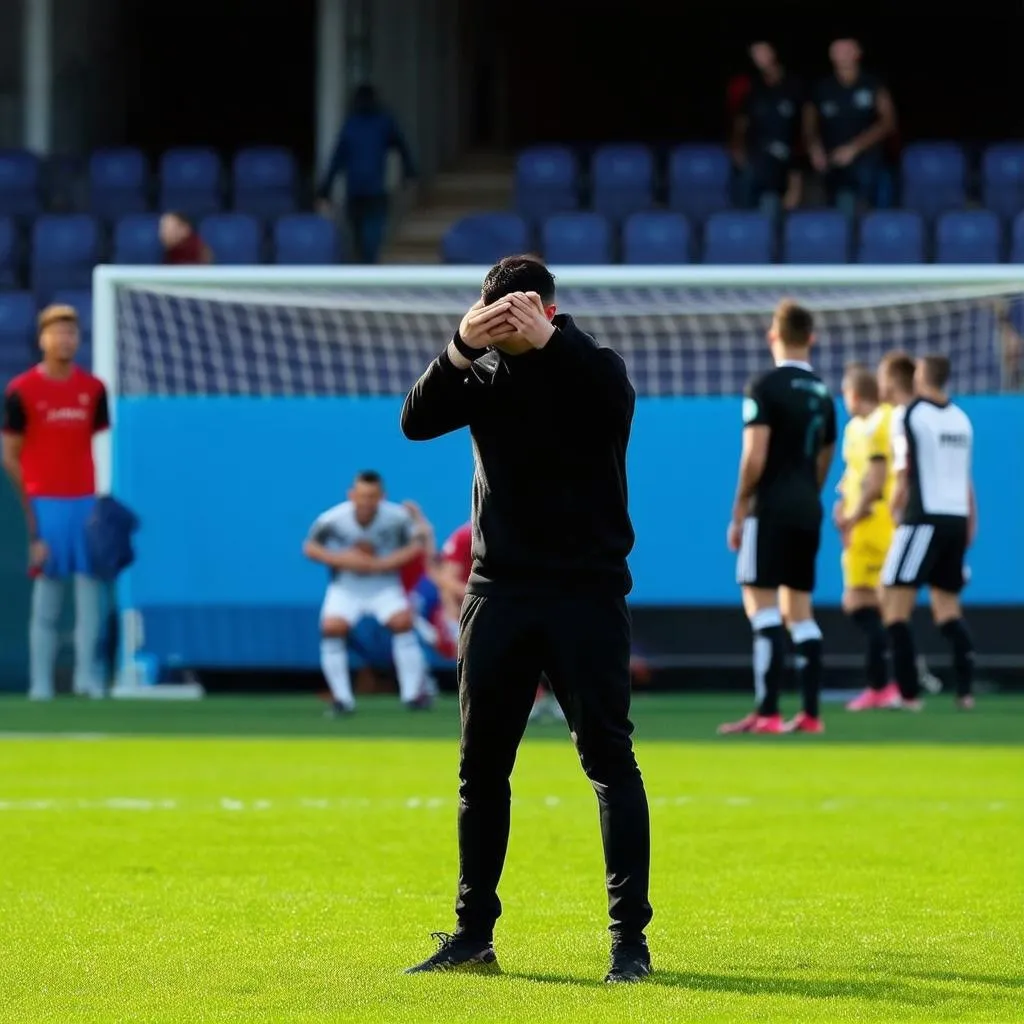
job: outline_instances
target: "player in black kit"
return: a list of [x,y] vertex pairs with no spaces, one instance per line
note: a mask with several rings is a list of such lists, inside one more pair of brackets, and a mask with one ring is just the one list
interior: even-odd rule
[[634,538],[627,507],[625,459],[636,397],[621,357],[580,330],[570,317],[555,313],[555,281],[546,267],[531,257],[509,257],[490,269],[480,297],[452,339],[409,392],[402,413],[402,430],[411,440],[427,440],[468,426],[474,452],[472,569],[461,614],[458,659],[461,735],[458,837],[460,867],[455,934],[438,933],[440,949],[409,972],[498,969],[491,937],[502,908],[497,893],[510,831],[510,777],[534,699],[539,676],[544,672],[566,717],[585,773],[597,792],[613,950],[607,982],[636,982],[651,972],[651,962],[644,933],[653,913],[648,898],[650,842],[648,803],[630,739],[630,618],[625,598],[632,585],[627,560]]
[[[743,403],[743,446],[736,497],[728,535],[729,549],[738,552],[737,581],[742,587],[743,605],[754,632],[753,664],[756,710],[741,720],[720,726],[719,733],[823,732],[819,708],[823,636],[813,616],[812,601],[822,520],[821,490],[831,465],[837,435],[835,405],[827,387],[807,362],[813,339],[813,318],[807,310],[786,299],[776,309],[768,336],[776,367],[752,381]],[[788,658],[787,624],[795,650],[802,691],[802,710],[791,722],[783,723],[778,704]]]

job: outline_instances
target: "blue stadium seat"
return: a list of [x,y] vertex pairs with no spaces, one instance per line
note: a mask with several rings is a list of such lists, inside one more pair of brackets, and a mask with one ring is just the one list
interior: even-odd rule
[[594,154],[591,170],[592,204],[595,211],[613,219],[622,219],[632,213],[650,209],[654,201],[654,162],[652,153],[646,146],[617,144],[599,147]]
[[261,263],[261,223],[254,217],[244,213],[221,213],[208,216],[198,224],[198,234],[211,250],[214,263],[224,265],[252,265]]
[[783,262],[790,264],[843,264],[849,261],[850,245],[850,225],[846,215],[836,210],[806,210],[791,213],[785,221],[783,244]]
[[497,212],[466,216],[455,222],[444,235],[441,246],[443,262],[454,264],[490,265],[507,255],[525,252],[529,247],[529,229],[522,217],[515,213]]
[[668,195],[670,207],[700,222],[705,221],[711,214],[726,210],[731,206],[730,193],[731,161],[724,148],[716,145],[684,145],[675,148],[670,155],[668,175]]
[[546,220],[542,227],[542,250],[547,263],[559,265],[600,265],[613,263],[612,230],[609,220],[600,213],[586,212],[555,214]]
[[628,264],[661,265],[690,263],[692,256],[692,244],[690,224],[686,217],[679,213],[671,212],[642,212],[631,215],[626,221],[623,228],[623,261]]
[[173,211],[183,213],[194,220],[222,210],[221,184],[222,176],[220,160],[215,152],[208,148],[179,148],[165,151],[160,163],[160,207],[162,212]]
[[37,219],[33,226],[30,266],[32,287],[41,302],[48,302],[55,291],[62,289],[91,288],[93,266],[100,260],[100,230],[98,221],[90,215],[83,214],[45,215]]
[[1024,142],[996,144],[988,148],[984,154],[982,166],[982,199],[985,206],[1002,217],[1011,219],[1024,209]]
[[932,218],[945,211],[962,207],[965,201],[966,158],[960,146],[952,142],[915,143],[905,149],[902,160],[902,206],[916,210],[927,218]]
[[91,211],[97,216],[111,220],[127,215],[145,211],[148,207],[149,169],[146,159],[141,151],[133,148],[95,150],[89,160],[89,202]]
[[273,236],[274,262],[280,265],[327,265],[339,262],[340,240],[337,227],[333,221],[316,214],[293,214],[281,217],[274,223]]
[[936,228],[935,259],[936,263],[951,264],[999,263],[1001,258],[1001,224],[996,214],[987,210],[949,211],[939,218]]
[[864,264],[917,264],[925,262],[925,228],[923,220],[917,212],[909,210],[884,210],[868,213],[861,221],[857,262]]
[[517,212],[527,219],[538,221],[552,214],[577,210],[579,206],[579,169],[576,157],[569,148],[561,146],[539,146],[522,151],[517,157],[515,175],[515,203]]
[[28,368],[34,361],[36,328],[36,314],[37,308],[34,296],[28,292],[0,292],[0,383],[5,382]]
[[20,250],[17,225],[11,217],[0,217],[0,288],[16,288],[18,281],[18,275],[20,260]]
[[24,220],[35,217],[40,212],[41,178],[40,160],[34,155],[26,150],[0,150],[0,216],[9,216]]
[[1010,262],[1019,264],[1024,262],[1024,211],[1015,217],[1012,225],[1011,236],[1011,241]]
[[748,264],[757,265],[773,262],[773,234],[771,220],[761,213],[744,211],[724,211],[712,215],[706,224],[703,262],[707,264],[732,265]]
[[235,209],[264,219],[269,219],[294,212],[297,207],[297,194],[298,171],[293,154],[286,147],[268,147],[245,148],[237,153],[233,165],[233,196]]
[[163,262],[164,251],[159,238],[159,214],[144,213],[129,215],[121,218],[114,224],[112,262],[123,265],[156,265]]
[[52,297],[52,302],[72,306],[78,313],[80,329],[80,344],[77,360],[78,364],[88,370],[92,370],[93,308],[92,290],[62,290],[54,293]]

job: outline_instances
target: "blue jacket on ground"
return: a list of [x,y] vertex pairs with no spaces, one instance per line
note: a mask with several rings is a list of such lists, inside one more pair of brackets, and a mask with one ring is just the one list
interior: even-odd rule
[[343,125],[336,142],[330,162],[318,189],[318,197],[328,198],[336,175],[345,174],[348,198],[384,197],[387,193],[386,170],[388,154],[392,148],[397,149],[403,162],[403,171],[406,177],[415,177],[415,165],[406,141],[392,115],[379,106],[372,88],[365,86],[357,90],[350,112]]
[[133,511],[112,496],[104,496],[95,500],[85,527],[85,538],[92,574],[95,578],[106,581],[113,581],[122,571],[133,563],[135,558],[131,538],[141,524]]

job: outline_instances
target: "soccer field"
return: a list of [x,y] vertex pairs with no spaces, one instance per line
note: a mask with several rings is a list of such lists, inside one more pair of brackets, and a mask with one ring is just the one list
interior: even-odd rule
[[353,720],[325,721],[313,699],[211,699],[194,705],[0,701],[0,1015],[3,1021],[586,1021],[1019,1021],[1024,1019],[1024,700],[990,697],[972,714],[955,714],[946,695],[921,714],[852,715],[826,708],[828,736],[715,738],[714,726],[748,706],[736,698],[638,696],[638,751],[652,803],[654,920],[649,935],[656,974],[642,985],[606,988],[607,935],[596,803],[561,724],[531,725],[514,777],[513,827],[496,942],[504,977],[404,976],[401,969],[433,951],[429,931],[451,929],[455,872],[457,711],[450,698],[432,715],[410,715],[390,699],[364,700]]

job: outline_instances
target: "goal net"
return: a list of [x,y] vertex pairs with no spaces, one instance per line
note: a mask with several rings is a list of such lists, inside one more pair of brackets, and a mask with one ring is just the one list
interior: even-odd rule
[[[827,268],[827,273],[806,268],[681,268],[659,274],[648,268],[607,268],[558,274],[558,305],[601,341],[622,353],[639,395],[727,395],[741,392],[747,380],[766,365],[765,333],[773,306],[786,295],[813,309],[817,323],[816,368],[835,387],[845,364],[855,359],[875,363],[891,348],[944,353],[953,359],[955,389],[962,393],[992,393],[1015,385],[1007,327],[1020,333],[1024,272],[1011,268]],[[110,291],[112,324],[96,332],[116,339],[114,350],[98,353],[100,370],[115,374],[120,395],[381,395],[405,393],[479,294],[480,273],[459,268],[293,271],[282,269],[149,272],[108,274],[105,285]]]
[[[343,474],[377,456],[377,438],[397,430],[393,407],[377,421],[370,400],[359,406],[361,419],[348,420],[332,398],[399,399],[448,340],[465,310],[478,298],[482,268],[101,268],[95,273],[94,361],[115,399],[111,448],[100,457],[101,486],[113,485],[143,519],[139,561],[121,588],[120,606],[140,613],[144,628],[133,641],[165,660],[206,665],[246,646],[245,664],[289,664],[297,655],[259,646],[289,608],[303,602],[298,575],[289,591],[300,531],[328,496],[340,501]],[[817,340],[812,362],[834,389],[849,361],[875,363],[890,349],[946,354],[952,360],[956,393],[992,393],[1018,387],[1024,289],[1024,268],[1005,267],[848,267],[569,268],[557,273],[558,305],[600,341],[622,353],[639,397],[734,396],[770,362],[764,335],[778,299],[789,295],[815,312]],[[468,486],[432,478],[419,485],[439,493],[459,487],[459,515],[464,518]],[[423,449],[394,448],[386,454],[390,463],[429,460]],[[261,548],[256,569],[253,551],[238,552],[240,522],[253,525],[251,543]],[[316,447],[320,470],[301,468],[309,445]],[[328,475],[333,491],[315,490],[307,477]],[[315,661],[315,632],[304,640]],[[302,606],[315,631],[315,610]]]

